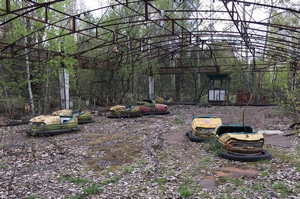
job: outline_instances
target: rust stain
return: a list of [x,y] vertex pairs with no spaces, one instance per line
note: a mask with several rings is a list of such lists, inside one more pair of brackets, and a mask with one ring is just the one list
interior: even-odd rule
[[222,177],[228,176],[231,177],[249,176],[255,176],[259,174],[259,171],[254,169],[241,169],[234,167],[223,167],[225,168],[221,168],[219,169],[221,170],[216,172],[217,176]]

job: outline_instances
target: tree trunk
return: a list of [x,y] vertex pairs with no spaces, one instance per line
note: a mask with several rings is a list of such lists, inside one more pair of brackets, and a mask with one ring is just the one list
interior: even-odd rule
[[[27,77],[28,91],[30,102],[31,113],[34,115],[35,115],[35,109],[33,95],[31,85],[30,67],[30,64],[28,60],[28,50],[26,46],[31,41],[28,41],[28,37],[26,36],[24,38],[24,44],[25,50],[24,48],[25,53],[25,57],[26,61],[25,61]],[[31,27],[31,24],[29,19],[28,18],[24,18],[24,23],[26,26],[27,31],[30,31]],[[31,14],[33,15],[36,13],[34,12]],[[26,33],[24,34],[26,35]]]
[[6,100],[6,104],[5,102],[6,107],[5,109],[6,113],[11,113],[11,109],[9,105],[9,102],[8,95],[5,83],[4,73],[4,69],[2,61],[0,62],[0,66],[2,81],[2,87]]
[[[30,101],[30,105],[32,114],[35,115],[34,107],[34,103],[32,90],[31,86],[30,71],[29,63],[28,58],[27,51],[28,51],[26,47],[25,49],[26,59],[25,63],[26,67],[27,78],[28,90]],[[25,39],[24,42],[24,46],[26,46],[27,40],[26,36],[24,39]]]
[[[28,49],[26,48],[27,44],[27,38],[25,35],[24,39],[25,55],[26,61],[25,61],[27,77],[28,90],[30,101],[30,106],[32,114],[35,115],[34,106],[34,102],[32,90],[31,86],[30,71],[30,67],[28,59]],[[26,20],[26,24],[28,28],[29,25],[30,27],[29,20]]]
[[49,66],[47,65],[46,67],[46,71],[47,77],[45,85],[45,91],[44,95],[45,93],[44,100],[45,98],[44,103],[44,114],[47,114],[48,108],[48,106],[50,110],[51,108],[49,107],[51,107],[50,103],[49,94],[50,93],[49,90],[50,90],[49,85]]

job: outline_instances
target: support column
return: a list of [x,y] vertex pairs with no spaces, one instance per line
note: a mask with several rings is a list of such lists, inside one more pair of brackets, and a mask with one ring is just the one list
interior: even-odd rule
[[154,98],[154,79],[153,75],[150,75],[149,78],[149,96],[150,100],[153,100]]
[[199,92],[201,89],[201,76],[199,72],[198,74],[198,86]]
[[[176,74],[171,74],[171,79],[172,83],[171,81],[172,85],[172,95],[175,96],[176,96]],[[176,65],[175,64],[175,60],[171,59],[171,64],[170,62],[171,66],[171,67],[175,67]]]
[[291,84],[291,88],[292,92],[294,90],[296,90],[296,85],[297,81],[296,83],[297,73],[296,69],[293,69],[292,74],[292,79],[291,77],[292,81]]
[[59,77],[60,95],[60,108],[63,109],[68,109],[70,108],[69,103],[69,74],[67,70],[65,69],[59,69]]

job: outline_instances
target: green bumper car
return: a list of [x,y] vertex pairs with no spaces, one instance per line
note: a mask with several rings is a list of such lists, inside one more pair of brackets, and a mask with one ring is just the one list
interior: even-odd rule
[[31,119],[29,123],[29,129],[25,132],[30,136],[52,136],[60,134],[73,132],[81,130],[78,126],[78,121],[77,117],[71,116],[59,116],[45,115],[41,115]]

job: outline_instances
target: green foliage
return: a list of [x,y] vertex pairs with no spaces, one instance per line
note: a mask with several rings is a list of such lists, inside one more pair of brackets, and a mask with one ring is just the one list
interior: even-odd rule
[[264,171],[260,174],[264,177],[265,177],[269,175],[269,172],[265,171]]
[[255,191],[259,191],[263,190],[263,186],[261,184],[257,184],[253,186],[253,188]]
[[176,115],[175,116],[173,122],[174,124],[179,125],[183,125],[184,123],[184,122],[180,116]]
[[247,188],[242,186],[241,188],[240,186],[240,190],[244,193],[249,194],[249,192]]
[[287,188],[285,184],[283,183],[285,182],[280,181],[279,182],[275,182],[272,186],[272,188],[276,190],[277,191],[279,191],[281,197],[284,198],[286,197],[287,193]]
[[102,185],[106,185],[110,183],[110,180],[106,178],[102,179],[101,183]]
[[181,186],[179,189],[179,193],[181,197],[187,198],[193,195],[194,195],[194,193],[189,187],[185,186]]
[[162,185],[166,183],[167,181],[167,179],[165,178],[158,178],[157,181],[158,185]]
[[115,176],[111,179],[105,178],[102,179],[101,183],[102,185],[106,185],[110,183],[114,183],[118,181],[119,179],[120,181],[120,176]]
[[134,171],[134,167],[128,166],[124,168],[124,171],[127,173],[132,173]]
[[37,195],[33,194],[28,196],[27,195],[27,199],[36,199],[37,197]]
[[121,177],[117,175],[118,176],[114,176],[111,180],[112,183],[114,183],[121,179]]
[[195,182],[195,180],[191,178],[187,177],[183,177],[185,178],[183,179],[186,185],[187,184],[191,184]]
[[238,186],[241,186],[243,183],[244,182],[240,179],[232,177],[224,177],[223,180],[225,183],[229,183],[234,184]]
[[214,140],[210,140],[206,142],[204,146],[204,149],[208,151],[211,151],[213,154],[218,155],[218,153],[219,153],[221,149],[221,145],[218,141]]
[[83,188],[84,195],[87,196],[88,196],[99,193],[102,189],[99,187],[95,185],[94,185],[87,187]]
[[0,165],[0,170],[4,170],[8,168],[9,166],[6,164],[2,165]]

